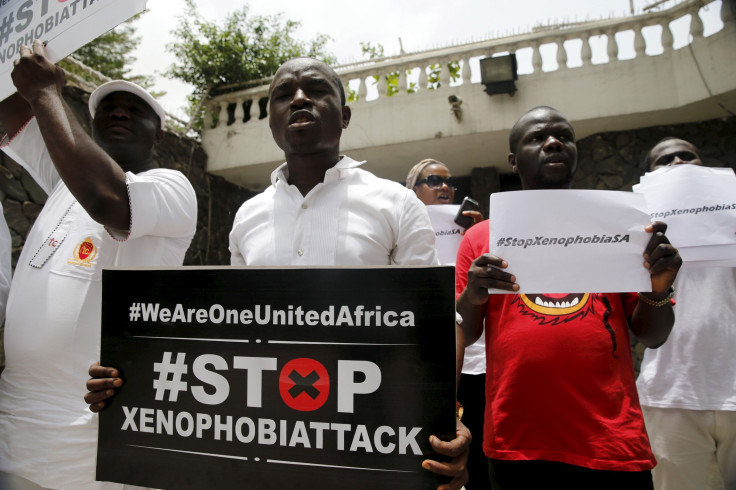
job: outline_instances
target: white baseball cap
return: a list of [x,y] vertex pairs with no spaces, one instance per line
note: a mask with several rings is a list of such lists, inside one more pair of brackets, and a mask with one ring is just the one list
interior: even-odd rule
[[122,80],[115,80],[105,83],[96,88],[90,95],[88,104],[91,115],[94,118],[98,104],[109,94],[115,92],[129,92],[139,97],[149,105],[160,118],[161,129],[164,129],[166,114],[163,108],[148,91],[134,83]]

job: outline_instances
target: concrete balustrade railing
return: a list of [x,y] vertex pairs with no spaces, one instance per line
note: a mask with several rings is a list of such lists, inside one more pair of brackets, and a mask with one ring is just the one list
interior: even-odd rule
[[[548,66],[543,47],[550,45],[556,47],[554,57],[556,68],[547,71],[571,70],[568,59],[579,58],[584,66],[593,64],[593,39],[599,36],[606,40],[607,63],[618,61],[620,51],[632,51],[632,46],[622,46],[616,34],[633,31],[633,57],[638,58],[647,56],[647,52],[659,49],[651,36],[644,36],[642,30],[651,26],[661,26],[660,48],[666,53],[673,50],[674,40],[671,23],[689,16],[689,43],[703,37],[704,27],[699,12],[711,4],[713,0],[684,0],[670,9],[628,17],[581,23],[565,27],[542,28],[535,32],[477,42],[439,49],[336,66],[336,70],[345,85],[358,96],[354,104],[375,104],[390,103],[393,97],[418,96],[431,90],[442,90],[449,86],[470,83],[474,73],[469,60],[506,53],[514,53],[531,48],[531,70],[525,73],[540,73],[543,66]],[[207,105],[206,131],[255,122],[266,117],[264,100],[268,97],[269,78],[248,83],[245,88],[229,87],[230,92],[212,97]],[[721,8],[721,19],[724,24],[734,19],[730,0],[723,0]],[[388,96],[387,76],[399,71],[398,90],[392,97]],[[460,68],[457,79],[453,80],[447,65],[451,62],[459,62]],[[439,84],[430,86],[429,73],[439,65]],[[414,93],[408,93],[407,88],[413,77],[418,88]],[[377,97],[368,99],[369,87],[375,83]]]

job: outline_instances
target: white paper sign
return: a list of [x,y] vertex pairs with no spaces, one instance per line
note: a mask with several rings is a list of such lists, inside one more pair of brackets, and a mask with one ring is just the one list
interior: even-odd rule
[[146,0],[0,0],[0,101],[16,92],[10,76],[13,66],[13,61],[19,57],[19,49],[21,45],[31,46],[34,39],[40,39],[48,42],[46,49],[47,55],[52,62],[56,63],[79,48],[115,27],[146,8]]
[[736,267],[736,259],[709,260],[689,261],[685,261],[683,258],[683,263],[680,270],[688,269],[699,268],[726,267],[730,267],[728,268]]
[[461,233],[463,229],[453,221],[461,205],[428,205],[427,209],[432,226],[435,232],[437,254],[442,265],[454,265],[456,261],[457,251],[459,247],[462,237]]
[[[643,265],[643,252],[652,235],[643,230],[650,221],[643,196],[629,192],[584,190],[526,190],[491,194],[490,203],[490,252],[508,262],[508,272],[514,274],[521,289],[518,293],[566,293],[651,291],[650,277]],[[509,293],[493,289],[491,293]]]
[[634,187],[634,191],[644,195],[653,220],[665,221],[668,225],[667,235],[672,244],[679,248],[697,246],[736,244],[736,177],[732,169],[702,167],[695,165],[676,165],[661,168],[642,177],[640,184]]
[[711,246],[683,247],[678,249],[683,262],[709,261],[718,260],[723,260],[732,261],[736,260],[736,246],[730,245],[713,245]]

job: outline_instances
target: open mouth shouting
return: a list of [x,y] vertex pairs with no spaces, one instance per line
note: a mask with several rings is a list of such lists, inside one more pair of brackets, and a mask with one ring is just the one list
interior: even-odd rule
[[305,109],[301,109],[291,114],[288,121],[288,125],[290,129],[302,129],[307,127],[315,123],[316,119],[313,114],[309,111]]
[[438,203],[443,204],[451,204],[454,197],[448,192],[444,191],[439,193],[436,197]]

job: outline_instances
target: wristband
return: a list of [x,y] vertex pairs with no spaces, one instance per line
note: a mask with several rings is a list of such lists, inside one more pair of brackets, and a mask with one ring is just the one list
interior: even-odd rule
[[674,288],[671,286],[668,295],[664,298],[660,300],[653,300],[645,296],[641,293],[638,293],[639,297],[639,300],[651,306],[657,307],[661,307],[667,304],[674,304],[673,300],[674,292]]

